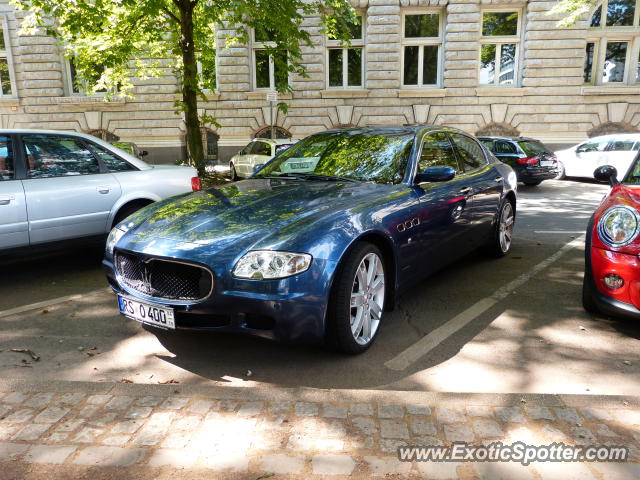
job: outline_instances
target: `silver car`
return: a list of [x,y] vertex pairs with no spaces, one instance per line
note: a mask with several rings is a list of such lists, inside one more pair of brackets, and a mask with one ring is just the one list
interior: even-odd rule
[[254,172],[254,168],[258,165],[267,163],[272,158],[283,149],[295,143],[295,140],[283,139],[272,140],[270,139],[256,138],[247,145],[237,154],[232,157],[229,164],[230,174],[232,180],[250,177]]
[[101,140],[87,134],[42,130],[0,130],[0,254],[10,249],[54,242],[66,242],[71,239],[104,236],[116,224],[138,209],[159,199],[201,188],[196,170],[190,167],[149,165],[141,160]]

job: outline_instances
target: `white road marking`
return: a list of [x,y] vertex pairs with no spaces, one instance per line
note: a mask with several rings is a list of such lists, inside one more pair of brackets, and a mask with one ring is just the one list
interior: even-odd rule
[[92,291],[81,294],[77,294],[60,297],[35,303],[14,308],[8,310],[0,311],[0,318],[36,309],[55,305],[69,301],[80,299],[89,295],[111,291],[111,289],[102,288],[97,290]]
[[555,262],[562,256],[571,250],[584,245],[585,235],[582,236],[566,244],[555,253],[512,281],[504,285],[488,297],[477,302],[470,307],[454,317],[422,338],[395,357],[384,363],[388,369],[400,371],[407,368],[475,319],[480,315],[508,296],[515,290],[527,282],[534,276]]

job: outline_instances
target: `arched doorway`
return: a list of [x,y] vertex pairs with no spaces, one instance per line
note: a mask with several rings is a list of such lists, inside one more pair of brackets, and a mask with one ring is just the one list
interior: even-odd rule
[[205,127],[201,127],[201,133],[205,160],[209,163],[216,163],[219,157],[218,152],[218,147],[219,135],[213,131]]
[[586,133],[590,138],[604,135],[620,133],[637,133],[639,130],[631,125],[630,124],[614,122],[606,122],[593,128]]
[[[275,139],[290,139],[292,136],[290,132],[283,128],[278,126],[273,126]],[[271,126],[265,126],[256,131],[253,138],[271,138]]]
[[105,141],[111,143],[119,141],[120,137],[109,131],[104,129],[98,129],[86,131],[87,134],[92,135]]
[[493,122],[482,127],[474,134],[477,136],[493,136],[512,137],[516,137],[520,136],[520,132],[509,124],[505,123],[499,123]]

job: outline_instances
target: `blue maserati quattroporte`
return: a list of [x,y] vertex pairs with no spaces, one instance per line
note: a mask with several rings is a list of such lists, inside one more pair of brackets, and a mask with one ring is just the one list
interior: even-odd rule
[[504,256],[510,249],[516,209],[516,175],[473,137],[455,129],[443,127],[411,126],[339,129],[308,136],[260,167],[250,179],[175,197],[145,207],[115,227],[109,235],[104,262],[110,284],[117,294],[121,314],[157,328],[231,331],[288,341],[321,341],[347,353],[362,353],[375,339],[385,312],[393,308],[396,296],[412,284],[477,247],[494,256]]

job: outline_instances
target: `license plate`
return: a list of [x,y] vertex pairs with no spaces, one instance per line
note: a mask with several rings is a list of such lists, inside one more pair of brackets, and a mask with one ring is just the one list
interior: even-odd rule
[[543,160],[541,161],[540,162],[540,166],[555,166],[555,162],[553,161],[547,160]]
[[142,323],[166,329],[175,329],[174,313],[173,309],[156,305],[150,304],[119,295],[118,296],[119,309],[121,313],[126,316]]

